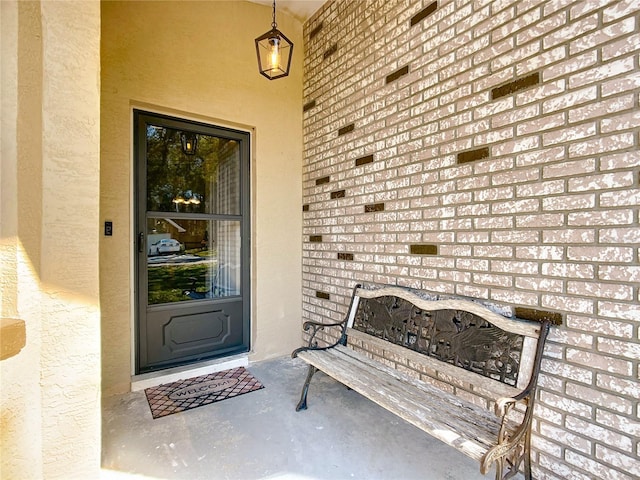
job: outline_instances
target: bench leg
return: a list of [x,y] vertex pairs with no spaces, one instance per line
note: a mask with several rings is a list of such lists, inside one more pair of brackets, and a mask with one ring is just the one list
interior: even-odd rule
[[311,379],[318,369],[312,365],[309,365],[309,369],[302,391],[299,403],[296,407],[296,411],[305,410],[307,409],[307,395]]
[[496,474],[496,480],[508,480],[520,473],[519,469],[524,459],[524,474],[525,480],[532,480],[531,472],[530,451],[529,449],[530,445],[526,445],[526,441],[524,450],[521,445],[517,447],[508,455],[495,460]]
[[531,430],[529,430],[526,435],[525,438],[524,464],[524,475],[526,480],[532,480],[531,463]]

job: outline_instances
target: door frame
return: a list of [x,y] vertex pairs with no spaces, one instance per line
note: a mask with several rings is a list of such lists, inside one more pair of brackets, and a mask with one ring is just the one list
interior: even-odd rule
[[[253,350],[253,340],[255,336],[255,289],[256,283],[254,278],[256,245],[253,240],[255,228],[255,168],[256,134],[255,127],[227,120],[192,113],[142,102],[130,101],[129,108],[130,168],[130,182],[129,221],[130,243],[129,247],[130,287],[130,368],[132,382],[150,376],[168,376],[177,371],[201,369],[214,361],[216,365],[223,363],[237,363],[239,358],[247,358]],[[243,274],[248,275],[247,288],[248,299],[247,314],[249,318],[243,334],[247,339],[248,351],[203,360],[189,364],[174,366],[142,373],[138,371],[138,316],[139,309],[138,300],[140,294],[139,290],[137,256],[138,247],[137,242],[137,187],[136,142],[133,141],[136,127],[135,110],[154,115],[175,118],[182,121],[236,131],[248,134],[247,171],[242,174],[247,176],[247,197],[249,204],[247,215],[242,221],[246,226],[247,243],[246,256],[247,265],[243,266]]]

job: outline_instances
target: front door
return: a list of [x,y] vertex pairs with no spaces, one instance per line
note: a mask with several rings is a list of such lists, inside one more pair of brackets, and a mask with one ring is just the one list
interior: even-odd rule
[[136,372],[141,373],[248,351],[250,326],[249,269],[249,178],[249,133],[134,110],[134,139],[136,174],[136,253],[137,296],[136,335],[137,351]]

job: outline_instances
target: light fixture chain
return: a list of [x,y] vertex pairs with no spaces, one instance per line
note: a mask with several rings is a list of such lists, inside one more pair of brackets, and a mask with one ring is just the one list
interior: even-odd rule
[[272,23],[272,27],[274,30],[277,26],[276,21],[276,1],[274,0],[273,2],[273,6]]

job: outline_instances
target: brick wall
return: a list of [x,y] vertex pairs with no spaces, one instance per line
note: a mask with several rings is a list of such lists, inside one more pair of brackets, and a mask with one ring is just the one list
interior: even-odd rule
[[553,329],[545,354],[534,435],[534,477],[542,479],[630,479],[640,477],[640,331],[640,229],[638,225],[639,181],[640,4],[635,0],[613,1],[471,0],[366,0],[360,1],[330,1],[305,25],[303,259],[303,307],[305,320],[342,320],[355,282],[396,284],[562,314],[563,326]]

